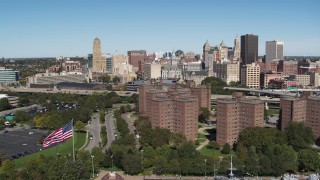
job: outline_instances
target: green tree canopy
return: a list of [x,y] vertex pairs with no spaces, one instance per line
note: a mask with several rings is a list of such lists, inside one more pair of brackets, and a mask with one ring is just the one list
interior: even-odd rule
[[8,99],[6,98],[1,98],[0,101],[0,111],[2,111],[7,110],[12,108],[12,107],[9,103]]
[[312,144],[313,144],[315,139],[311,128],[306,126],[304,123],[300,122],[290,122],[287,127],[286,126],[285,133],[287,138],[288,144],[292,146],[295,150],[303,149],[310,146]]

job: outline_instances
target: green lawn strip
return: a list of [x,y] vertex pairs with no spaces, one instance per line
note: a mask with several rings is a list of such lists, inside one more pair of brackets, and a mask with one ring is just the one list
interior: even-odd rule
[[198,138],[207,139],[206,135],[199,133],[198,134]]
[[[57,156],[57,153],[59,153],[59,155],[68,155],[68,154],[72,155],[72,138],[70,138],[70,139],[63,143],[61,143],[56,146],[48,148],[36,153],[28,155],[18,159],[14,160],[14,163],[17,168],[21,168],[28,160],[37,158],[37,157],[41,155],[41,154],[45,156]],[[84,144],[86,140],[86,133],[77,133],[76,131],[75,136],[75,150],[76,150],[82,147]]]
[[199,150],[199,151],[201,154],[215,158],[219,158],[219,156],[231,156],[229,155],[234,154],[234,151],[232,151],[228,154],[222,154],[220,150],[212,149],[208,149],[207,146],[204,146],[204,147]]
[[269,114],[279,114],[279,110],[271,109],[268,110]]
[[196,140],[200,143],[202,143],[206,141],[207,140],[203,138],[199,138]]

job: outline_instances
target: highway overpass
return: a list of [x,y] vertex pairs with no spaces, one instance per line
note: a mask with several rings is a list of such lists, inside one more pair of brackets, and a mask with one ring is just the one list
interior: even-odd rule
[[[7,91],[22,93],[52,93],[50,94],[59,93],[69,94],[88,95],[97,94],[102,93],[109,92],[111,91],[105,90],[85,90],[67,89],[60,89],[62,90],[56,89],[50,89],[42,88],[44,89],[38,88],[24,88],[18,87],[20,88],[1,88],[0,90]],[[130,96],[135,93],[137,94],[139,92],[125,91],[113,91],[115,92],[120,96]]]
[[275,89],[262,90],[258,89],[243,88],[231,87],[224,87],[223,89],[235,90],[238,91],[251,92],[267,94],[274,95],[283,95],[294,96],[297,94],[293,92],[300,92],[304,91],[313,92],[320,92],[320,89],[297,89],[295,90]]

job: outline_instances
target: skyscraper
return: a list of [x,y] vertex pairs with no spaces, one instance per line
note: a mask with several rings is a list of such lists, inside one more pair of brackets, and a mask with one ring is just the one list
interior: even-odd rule
[[251,34],[241,35],[241,58],[242,62],[241,65],[251,64],[256,61],[258,54],[258,36],[256,35]]
[[209,44],[207,40],[203,47],[203,60],[205,64],[205,70],[209,71],[208,72],[208,77],[213,76],[213,53],[212,53],[210,44]]
[[235,59],[239,60],[240,58],[240,45],[238,35],[237,35],[234,41],[234,49],[233,47],[234,53],[234,59]]
[[92,72],[106,72],[106,58],[102,56],[101,49],[101,43],[99,39],[100,38],[95,38],[93,44],[93,50],[92,67]]
[[273,41],[266,41],[266,64],[268,64],[272,61],[270,60],[277,59],[283,59],[284,55],[283,51],[283,47],[284,43],[280,41],[275,40]]

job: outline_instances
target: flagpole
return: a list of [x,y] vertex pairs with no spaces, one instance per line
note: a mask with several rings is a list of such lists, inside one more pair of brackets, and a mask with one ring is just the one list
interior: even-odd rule
[[74,133],[73,122],[73,117],[72,119],[72,133],[73,137],[72,135],[73,143],[73,162],[75,162],[75,158],[74,145],[74,135],[75,137]]

